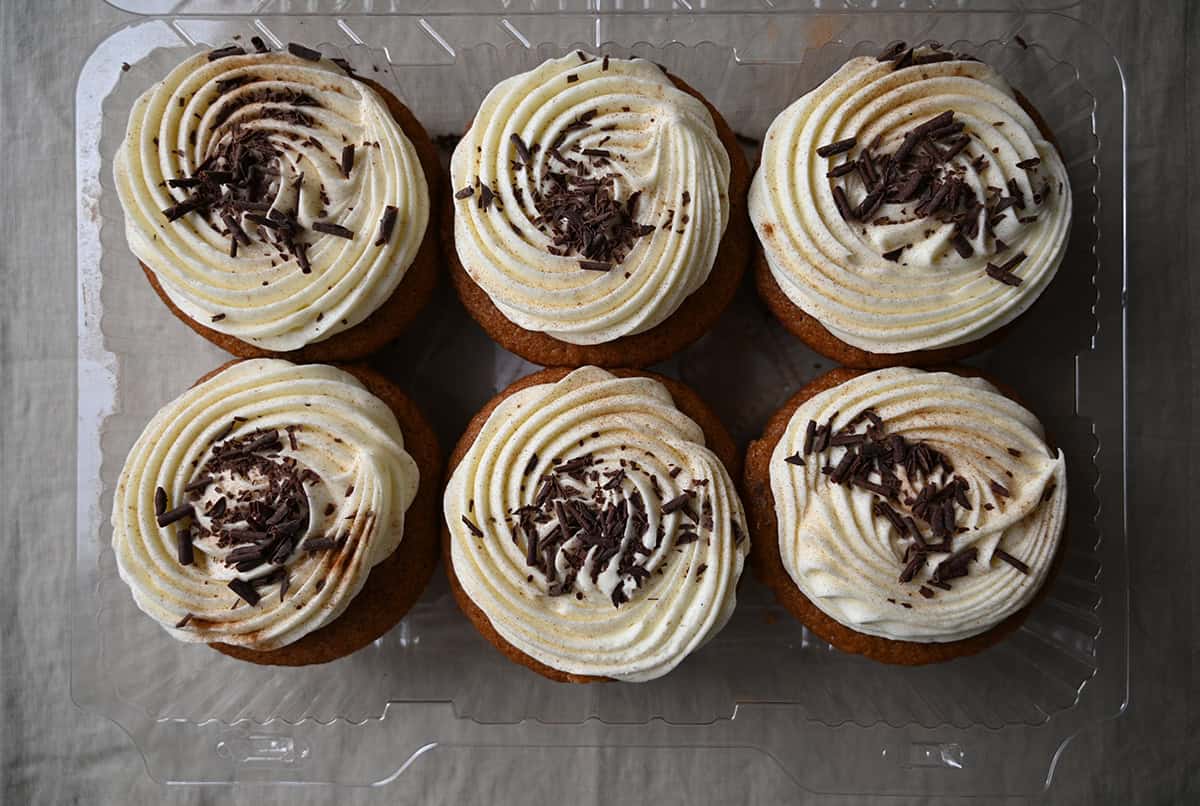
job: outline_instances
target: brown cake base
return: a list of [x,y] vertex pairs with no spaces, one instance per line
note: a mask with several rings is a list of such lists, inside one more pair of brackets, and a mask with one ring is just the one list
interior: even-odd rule
[[454,206],[457,202],[448,194],[442,221],[444,249],[452,281],[464,306],[490,337],[506,349],[531,362],[546,366],[642,367],[663,360],[696,340],[711,328],[732,300],[750,259],[754,247],[747,207],[749,168],[735,135],[721,115],[701,94],[677,77],[670,74],[671,81],[679,88],[703,102],[711,115],[730,160],[729,221],[708,279],[665,320],[649,330],[597,345],[574,345],[541,332],[527,330],[509,320],[493,303],[485,290],[475,283],[459,260],[454,238]]
[[282,352],[268,350],[215,330],[189,317],[170,300],[152,270],[143,263],[139,264],[154,290],[173,314],[197,333],[227,352],[243,358],[277,357],[297,362],[325,362],[358,360],[379,349],[392,340],[411,322],[430,299],[437,281],[441,259],[438,218],[443,207],[445,179],[440,166],[436,147],[423,127],[407,107],[376,81],[360,79],[381,95],[404,133],[413,144],[424,174],[429,194],[429,219],[418,251],[399,284],[388,299],[365,320],[322,341],[311,343],[300,349]]
[[817,353],[847,367],[869,370],[895,366],[928,367],[953,363],[990,347],[999,342],[1017,320],[998,329],[977,340],[960,345],[937,349],[888,354],[871,352],[848,344],[832,334],[814,317],[805,312],[787,297],[772,274],[764,251],[760,246],[755,257],[755,282],[760,298],[785,328]]
[[[998,642],[1016,630],[1045,594],[1061,563],[1066,536],[1065,529],[1046,579],[1030,604],[981,634],[950,642],[918,642],[887,639],[858,632],[827,615],[802,593],[788,573],[781,559],[774,497],[770,481],[770,459],[796,409],[812,397],[866,372],[860,369],[836,368],[807,384],[783,405],[768,422],[762,438],[751,443],[747,452],[744,477],[744,500],[752,538],[751,560],[756,576],[774,592],[779,603],[816,635],[844,652],[863,655],[877,661],[900,665],[919,665],[943,661],[974,654]],[[981,373],[967,368],[949,367],[944,369],[964,376],[983,377],[1012,399],[1020,402],[1009,390]]]
[[[772,274],[761,242],[757,238],[754,262],[755,282],[760,298],[785,328],[817,353],[845,366],[864,369],[877,369],[894,366],[929,367],[950,364],[987,349],[1001,341],[1016,323],[1029,314],[1032,306],[1015,319],[978,339],[963,344],[934,349],[896,353],[875,353],[846,343],[827,330],[818,319],[804,311],[787,297]],[[1058,143],[1042,115],[1022,93],[1014,91],[1015,98],[1036,124],[1041,134],[1058,149]]]
[[[508,658],[548,678],[559,682],[586,683],[612,680],[605,677],[571,674],[546,665],[524,653],[506,640],[496,631],[485,613],[470,599],[455,575],[451,554],[451,539],[449,529],[442,524],[442,550],[444,564],[453,594],[460,608],[480,634]],[[737,478],[740,467],[740,458],[732,438],[717,416],[691,388],[676,380],[649,372],[625,369],[611,369],[612,374],[622,377],[645,376],[659,381],[668,389],[678,409],[697,423],[704,433],[707,446],[717,455],[733,478]],[[531,386],[556,382],[571,372],[571,368],[549,368],[537,372],[516,381],[493,398],[472,418],[449,459],[447,477],[452,473],[470,449],[488,418],[500,403],[514,393]]]
[[[420,596],[432,575],[438,556],[439,495],[441,487],[441,451],[435,434],[415,404],[402,392],[383,376],[363,366],[352,365],[338,367],[353,375],[374,395],[382,400],[395,414],[403,435],[405,448],[419,467],[420,481],[416,496],[406,513],[403,539],[395,551],[372,569],[363,587],[340,616],[334,621],[291,644],[275,650],[261,651],[220,643],[209,644],[222,654],[262,665],[299,666],[329,662],[350,654],[380,637],[398,623]],[[234,360],[197,380],[198,385],[239,361]]]

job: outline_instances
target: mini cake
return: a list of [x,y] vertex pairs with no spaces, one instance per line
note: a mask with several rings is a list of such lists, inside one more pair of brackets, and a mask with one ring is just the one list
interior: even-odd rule
[[787,608],[811,630],[840,649],[890,663],[921,664],[967,655],[990,645],[1018,627],[1053,569],[1067,516],[1065,460],[1050,446],[1036,417],[981,378],[903,368],[890,368],[871,372],[837,368],[799,391],[771,420],[762,439],[751,444],[745,468],[756,570]]
[[121,578],[129,585],[139,608],[180,641],[208,643],[225,653],[258,663],[296,665],[324,662],[346,655],[379,637],[398,622],[424,589],[437,559],[436,488],[441,469],[435,436],[415,406],[389,382],[367,369],[293,364],[276,358],[235,361],[207,377],[155,414],[130,452],[118,481],[112,514],[113,545]]
[[127,241],[155,290],[172,311],[196,331],[224,349],[242,357],[280,356],[305,361],[347,360],[364,356],[392,339],[428,301],[436,281],[440,249],[430,209],[438,209],[442,185],[435,147],[411,113],[380,85],[358,78],[343,60],[330,60],[303,46],[290,45],[287,52],[268,52],[256,36],[254,54],[236,45],[190,57],[135,102],[113,171],[124,212]]
[[845,365],[867,368],[942,364],[982,349],[1037,300],[1054,276],[1066,251],[1071,217],[1071,190],[1063,162],[1035,111],[992,68],[977,60],[932,46],[914,49],[896,42],[878,57],[857,57],[782,112],[768,130],[749,196],[750,214],[762,248],[755,275],[761,295],[780,321],[814,350]]
[[663,359],[705,333],[729,303],[748,262],[751,248],[744,201],[750,173],[732,132],[714,108],[695,91],[654,63],[574,52],[499,83],[487,96],[451,159],[452,213],[444,217],[446,248],[455,285],[466,308],[496,342],[528,360],[545,365],[643,366]]
[[735,590],[749,545],[741,503],[726,466],[736,458],[732,441],[709,409],[684,385],[662,377],[588,367],[576,370],[546,369],[512,384],[475,416],[455,450],[444,500],[444,554],[454,596],[477,629],[509,658],[557,681],[586,682],[602,679],[643,681],[663,676],[722,629],[735,608]]

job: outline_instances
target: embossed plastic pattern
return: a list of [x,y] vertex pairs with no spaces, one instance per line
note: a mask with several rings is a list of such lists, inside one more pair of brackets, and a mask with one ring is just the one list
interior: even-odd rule
[[[1124,510],[1124,87],[1119,67],[1096,32],[1069,17],[1043,11],[1070,4],[1049,2],[1013,11],[1001,0],[940,10],[880,2],[863,14],[851,3],[832,13],[805,2],[725,3],[716,9],[646,2],[633,11],[614,4],[552,12],[458,13],[463,3],[395,14],[369,14],[372,3],[270,3],[248,15],[215,15],[204,0],[169,5],[124,0],[127,10],[176,15],[140,19],[100,41],[81,74],[77,94],[79,333],[79,445],[72,693],[78,704],[116,720],[135,739],[156,779],[181,782],[278,781],[370,785],[399,776],[414,759],[443,747],[638,746],[687,754],[692,747],[739,748],[767,754],[803,788],[846,793],[1023,793],[1046,786],[1060,751],[1079,730],[1120,713],[1126,699],[1128,602]],[[178,323],[155,297],[124,242],[122,214],[111,179],[112,161],[132,100],[189,53],[254,35],[278,45],[295,40],[350,59],[361,72],[392,87],[434,135],[460,132],[494,81],[575,47],[660,61],[707,95],[741,135],[760,137],[777,112],[852,55],[872,53],[889,40],[939,41],[990,61],[1041,110],[1058,136],[1074,187],[1076,211],[1068,259],[1043,299],[998,348],[971,361],[1015,386],[1069,455],[1071,514],[1063,568],[1048,595],[1015,636],[979,656],[929,668],[892,668],[836,652],[798,626],[748,573],[733,620],[721,635],[664,679],[647,684],[566,685],[551,683],[503,659],[461,617],[440,571],[420,602],[394,631],[349,658],[316,668],[278,669],[240,663],[201,646],[177,644],[138,612],[115,570],[108,525],[114,482],[127,448],[156,409],[226,357]],[[759,433],[768,415],[801,384],[830,366],[783,331],[757,302],[749,283],[712,333],[659,369],[689,382],[710,400],[742,444]],[[444,284],[434,303],[401,340],[372,361],[418,399],[449,446],[479,404],[532,367],[490,344]]]

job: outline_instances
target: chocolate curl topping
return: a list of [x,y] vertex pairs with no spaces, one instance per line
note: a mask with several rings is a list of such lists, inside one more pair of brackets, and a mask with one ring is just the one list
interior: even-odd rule
[[[880,137],[825,173],[831,183],[833,200],[840,216],[848,222],[889,225],[899,223],[886,216],[876,220],[876,214],[884,203],[912,205],[903,215],[954,226],[950,241],[960,259],[973,258],[982,221],[986,237],[1008,208],[1024,209],[1028,200],[1015,176],[1007,182],[1008,195],[989,192],[982,200],[965,180],[965,169],[952,161],[973,143],[964,120],[956,120],[954,110],[945,110],[908,130],[892,154],[879,152]],[[817,147],[817,157],[828,158],[853,151],[859,143],[855,136]],[[912,59],[912,50],[896,51],[905,44],[899,41],[888,46],[879,59],[899,63]],[[990,277],[1008,285],[1020,285],[1020,279],[1009,268],[997,267],[986,270]],[[962,56],[941,52],[917,57],[916,63],[943,61]],[[846,190],[853,184],[861,184],[865,191],[856,205],[851,203]],[[1028,157],[1016,166],[1027,171],[1036,171],[1041,159]],[[971,168],[979,173],[987,163],[987,155],[977,154],[971,160]],[[1042,182],[1042,190],[1034,194],[1034,203],[1039,203],[1050,194],[1049,182]],[[903,247],[886,251],[880,256],[886,261],[898,261]],[[1027,226],[1037,221],[1037,215],[1020,216],[1016,221]],[[994,253],[1008,249],[1004,243],[994,238]]]
[[[782,460],[789,465],[803,464],[803,457],[816,456],[809,461],[825,462],[823,472],[830,484],[855,486],[873,494],[872,514],[889,522],[899,539],[909,541],[897,579],[902,585],[914,581],[931,553],[949,555],[935,566],[934,572],[920,592],[924,598],[935,598],[935,589],[951,590],[950,581],[969,574],[970,564],[978,558],[978,550],[972,546],[953,552],[954,537],[967,529],[956,524],[958,513],[972,511],[968,480],[955,474],[951,460],[927,442],[908,440],[900,434],[888,434],[884,420],[869,407],[835,431],[836,413],[824,424],[808,421],[803,450]],[[996,557],[1022,573],[1030,573],[1027,564],[997,549]],[[997,481],[989,480],[988,487],[1001,500],[1012,496],[1012,491]],[[834,464],[820,454],[837,449],[844,451]],[[900,478],[902,474],[915,494],[907,492]],[[682,502],[672,501],[663,510],[678,508]],[[928,539],[917,521],[927,524]],[[1008,450],[1011,455],[1020,456],[1020,451]]]
[[[514,542],[524,541],[525,566],[543,573],[549,597],[563,596],[573,592],[581,600],[586,594],[574,588],[590,556],[592,582],[597,583],[602,572],[615,568],[619,580],[610,599],[613,607],[622,607],[651,574],[644,564],[667,536],[661,522],[657,532],[650,531],[646,503],[632,477],[641,474],[661,501],[662,488],[660,479],[634,459],[620,458],[618,467],[598,468],[596,458],[587,453],[569,458],[554,458],[549,471],[539,477],[531,502],[509,513],[508,526]],[[682,513],[693,522],[679,522],[673,545],[683,547],[700,539],[697,527],[712,530],[716,518],[710,501],[704,497],[699,517],[692,505],[698,490],[708,485],[706,480],[694,480],[690,488],[659,505],[661,514]],[[537,467],[537,454],[531,454],[522,464],[526,477]]]

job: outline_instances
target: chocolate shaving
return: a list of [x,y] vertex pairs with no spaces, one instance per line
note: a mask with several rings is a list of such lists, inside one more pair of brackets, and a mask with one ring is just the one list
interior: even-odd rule
[[339,547],[340,543],[336,538],[327,536],[318,538],[309,538],[302,546],[303,550],[310,553]]
[[1010,272],[1024,261],[1028,256],[1022,251],[1015,255],[1010,259],[999,267],[1002,272]]
[[618,469],[606,483],[602,485],[602,489],[607,490],[612,490],[618,488],[622,483],[626,477],[626,471],[623,469]]
[[348,178],[352,171],[355,160],[355,146],[352,144],[347,144],[342,150],[340,162],[341,171],[344,177]]
[[535,451],[530,457],[523,471],[523,475],[527,475],[535,469],[538,461],[538,455]]
[[1014,274],[1009,270],[1001,266],[997,266],[989,262],[985,267],[985,273],[990,277],[1006,285],[1017,287],[1023,282],[1022,278]]
[[830,417],[828,422],[818,427],[815,435],[813,448],[814,452],[819,453],[823,452],[828,446],[832,433],[832,423],[836,413]]
[[855,160],[849,160],[827,171],[826,178],[837,178],[843,176],[852,172],[859,167],[859,162]]
[[260,600],[260,595],[254,586],[245,580],[239,579],[233,579],[228,583],[228,587],[243,600],[251,606],[257,605]]
[[664,503],[661,508],[662,515],[667,515],[683,509],[689,506],[689,502],[693,495],[690,491],[686,491]]
[[591,454],[586,454],[557,465],[553,469],[555,473],[562,474],[570,474],[590,466],[593,462],[593,458]]
[[231,45],[210,51],[207,55],[207,61],[211,62],[222,58],[245,54],[245,50],[241,47],[237,45]]
[[467,527],[471,534],[477,538],[485,537],[483,531],[473,522],[464,515],[462,517],[462,521]]
[[517,133],[513,132],[509,137],[520,158],[521,162],[527,165],[531,163],[532,159],[532,155],[528,147]]
[[491,188],[485,184],[481,184],[479,197],[477,203],[478,209],[486,211],[494,201],[495,195]]
[[311,227],[314,231],[347,239],[353,239],[354,232],[348,228],[333,223],[323,222],[312,222]]
[[244,245],[248,245],[252,242],[249,237],[242,228],[233,215],[226,211],[222,211],[221,216],[222,220],[229,232],[236,240]]
[[944,583],[948,580],[968,575],[968,564],[975,560],[979,551],[973,546],[961,550],[942,561],[936,567],[931,578],[932,582]]
[[194,514],[194,506],[188,502],[168,511],[156,515],[156,522],[159,527],[165,527],[180,520],[190,517]]
[[1019,209],[1023,209],[1025,205],[1023,193],[1017,179],[1014,177],[1009,179],[1006,185],[1009,191],[1012,205]]
[[805,463],[799,452],[787,457],[786,457],[784,461],[789,464],[799,466],[804,466]]
[[840,186],[835,186],[832,191],[833,197],[839,213],[844,220],[849,221],[854,220],[854,213],[850,207],[844,191]]
[[959,256],[965,259],[971,257],[974,253],[974,248],[968,240],[966,239],[961,231],[956,231],[952,240],[952,242]]
[[256,35],[251,37],[251,43],[255,50],[255,52],[260,54],[269,52],[269,49],[264,42],[262,38]]
[[200,205],[199,200],[192,198],[180,202],[166,208],[162,212],[168,222],[172,222],[195,210],[199,209]]
[[898,581],[902,584],[910,582],[915,576],[917,572],[924,564],[924,555],[920,553],[915,553],[907,563],[899,576]]
[[320,61],[322,57],[320,52],[297,43],[288,42],[287,47],[288,52],[297,57],[310,61]]
[[466,186],[455,193],[455,199],[461,200],[472,197],[474,194],[474,186]]
[[185,493],[191,493],[203,491],[212,483],[213,478],[206,476],[197,479],[189,483],[184,489]]
[[194,550],[192,541],[191,530],[187,527],[181,527],[176,531],[177,549],[177,558],[180,565],[185,566],[192,565],[194,561]]
[[855,137],[851,137],[816,148],[818,157],[827,158],[848,151],[856,145],[857,141]]
[[882,203],[885,191],[884,188],[877,188],[866,195],[854,212],[854,217],[860,220],[868,220],[879,207]]
[[812,452],[816,428],[816,422],[812,420],[809,420],[806,429],[802,452],[805,456]]
[[1031,572],[1028,565],[1000,548],[995,548],[994,555],[998,558],[1011,566],[1021,573],[1027,575]]
[[389,241],[397,219],[398,209],[394,206],[388,204],[385,209],[380,221],[377,238],[373,245],[377,246],[383,246]]

